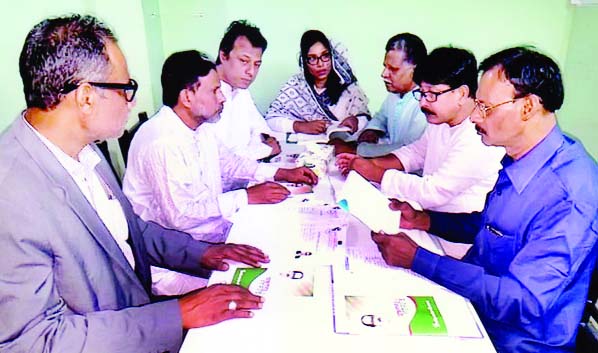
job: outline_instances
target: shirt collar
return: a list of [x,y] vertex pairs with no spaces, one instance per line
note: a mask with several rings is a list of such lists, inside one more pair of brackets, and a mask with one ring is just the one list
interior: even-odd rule
[[22,117],[25,123],[37,136],[57,159],[69,174],[75,177],[83,178],[88,172],[93,171],[101,159],[100,158],[90,145],[86,145],[78,154],[78,161],[74,159],[40,133],[30,125],[23,115]]
[[223,94],[227,100],[233,99],[235,95],[236,95],[239,90],[240,89],[235,89],[229,84],[223,80],[220,80],[221,87],[220,88]]
[[[176,113],[173,109],[168,106],[162,106],[157,115],[164,116],[166,121],[167,121],[168,127],[173,129],[175,133],[185,136],[193,138],[196,136],[199,127],[195,130],[188,127]],[[207,124],[206,122],[201,125]]]
[[502,163],[505,172],[520,195],[532,179],[537,173],[555,153],[564,141],[562,133],[558,126],[555,126],[546,137],[519,160],[514,160],[509,156],[504,156]]

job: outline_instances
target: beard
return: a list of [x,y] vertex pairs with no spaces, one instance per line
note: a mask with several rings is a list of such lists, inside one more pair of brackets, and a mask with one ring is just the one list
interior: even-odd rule
[[219,121],[221,117],[220,114],[220,112],[217,113],[210,117],[205,119],[205,122],[210,123],[215,123]]

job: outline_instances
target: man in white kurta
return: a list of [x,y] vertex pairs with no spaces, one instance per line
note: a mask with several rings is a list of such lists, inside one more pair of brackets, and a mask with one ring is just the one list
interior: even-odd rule
[[274,152],[272,147],[263,142],[268,138],[261,134],[271,136],[272,132],[265,120],[257,108],[248,89],[238,88],[233,87],[225,81],[221,79],[221,91],[226,99],[220,117],[219,121],[213,124],[214,132],[218,140],[236,154],[256,160],[270,156]]
[[278,141],[272,136],[272,132],[266,123],[264,118],[258,110],[248,89],[257,77],[262,61],[262,56],[267,46],[267,42],[258,28],[245,21],[233,21],[228,28],[220,42],[217,69],[221,82],[221,90],[226,100],[220,115],[220,120],[214,124],[214,131],[220,142],[237,154],[255,160],[260,160],[280,153],[280,147]]
[[[231,223],[226,219],[231,216],[242,206],[248,203],[247,193],[245,189],[226,191],[222,189],[222,179],[228,180],[232,178],[262,181],[273,177],[276,168],[237,156],[219,144],[211,131],[209,125],[202,125],[194,131],[186,126],[170,107],[163,106],[157,114],[140,127],[131,144],[123,188],[135,211],[143,220],[155,222],[165,227],[189,233],[196,239],[212,242],[225,242]],[[205,285],[207,281],[202,278],[183,274],[152,266],[153,291],[157,294],[180,294]]]
[[[163,97],[164,106],[136,132],[129,150],[128,164],[123,183],[123,190],[131,202],[134,210],[143,220],[155,222],[167,228],[184,231],[197,239],[213,242],[225,241],[230,223],[226,220],[240,207],[249,203],[275,203],[283,200],[290,194],[287,189],[276,183],[265,183],[238,190],[223,190],[223,183],[229,184],[233,178],[259,182],[274,179],[295,182],[316,183],[318,178],[308,168],[283,169],[235,155],[222,145],[213,134],[211,123],[217,120],[224,98],[220,90],[220,81],[213,63],[207,60],[197,51],[186,51],[172,54],[164,63],[162,75]],[[166,295],[182,294],[205,285],[205,281],[195,277],[162,269],[152,268],[153,290],[155,294]]]

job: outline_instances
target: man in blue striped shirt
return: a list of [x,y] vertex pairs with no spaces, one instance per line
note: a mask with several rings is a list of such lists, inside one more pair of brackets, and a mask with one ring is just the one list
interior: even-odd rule
[[476,107],[471,118],[486,145],[504,146],[507,152],[495,187],[488,195],[483,213],[469,214],[447,214],[415,210],[393,199],[390,207],[402,211],[401,228],[422,229],[452,241],[469,242],[474,245],[462,260],[437,255],[420,248],[404,234],[389,236],[374,233],[372,237],[379,247],[386,262],[392,265],[408,268],[470,299],[477,310],[498,352],[572,352],[592,272],[595,267],[598,250],[598,167],[580,143],[564,135],[557,125],[555,111],[561,107],[564,95],[560,71],[554,60],[531,49],[518,47],[501,51],[484,60],[479,67],[482,74],[477,93]]

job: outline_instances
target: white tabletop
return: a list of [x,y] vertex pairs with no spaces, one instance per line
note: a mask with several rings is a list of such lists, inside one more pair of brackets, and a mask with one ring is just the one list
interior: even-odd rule
[[[379,278],[394,279],[387,286],[389,291],[402,289],[434,295],[440,305],[452,306],[442,308],[446,315],[447,325],[475,327],[480,337],[468,338],[457,336],[417,336],[389,334],[335,334],[333,297],[340,281],[336,264],[350,260],[349,250],[362,251],[380,256],[375,245],[371,240],[368,229],[352,216],[342,214],[336,219],[323,218],[323,222],[298,211],[313,206],[328,209],[334,205],[334,193],[342,184],[343,178],[333,166],[327,175],[322,176],[313,194],[295,195],[279,204],[273,205],[251,205],[242,209],[236,214],[227,242],[251,244],[260,248],[270,256],[271,262],[265,266],[273,273],[268,290],[263,296],[266,300],[261,310],[256,310],[254,318],[230,320],[208,327],[189,330],[181,349],[181,353],[240,352],[315,352],[336,351],[345,353],[384,352],[431,352],[438,350],[445,352],[495,352],[493,347],[474,309],[468,301],[445,289],[407,270],[373,266],[365,267],[367,272],[358,271],[356,277],[376,286]],[[334,244],[334,250],[327,249],[325,244],[313,244],[312,239],[305,238],[306,222],[316,229],[337,229],[336,221],[344,226],[338,240],[343,244]],[[296,287],[289,287],[290,280],[283,275],[297,269],[313,271],[313,287],[308,295],[297,295]],[[442,248],[434,237],[422,232],[409,232],[418,243],[435,252],[442,253]],[[290,146],[286,145],[283,153],[291,154],[301,150],[301,146]],[[304,253],[309,250],[311,256],[297,256],[298,251]],[[224,278],[227,274],[218,274],[215,278]],[[380,293],[385,292],[384,281]],[[333,283],[335,274],[338,283]]]

